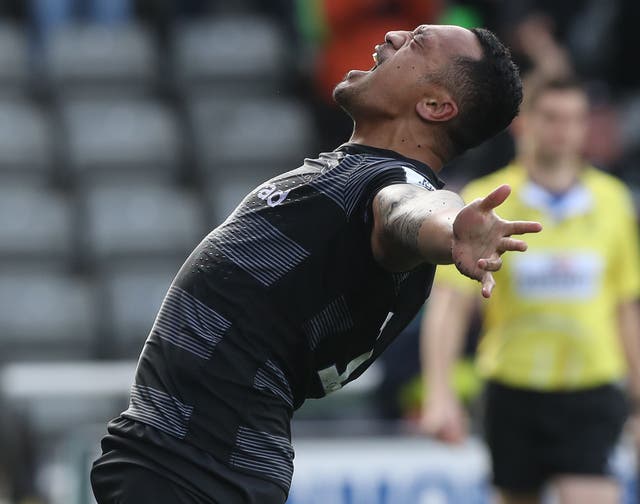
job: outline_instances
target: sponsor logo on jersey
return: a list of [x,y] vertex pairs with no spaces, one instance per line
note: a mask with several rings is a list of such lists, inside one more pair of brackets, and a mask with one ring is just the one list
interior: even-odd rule
[[596,253],[576,251],[564,253],[537,253],[531,252],[512,258],[512,265],[514,286],[517,293],[524,298],[532,299],[575,300],[583,300],[593,298],[598,292],[601,287],[604,264],[603,258]]
[[290,190],[283,191],[278,189],[276,185],[272,183],[268,183],[258,188],[257,193],[257,197],[266,202],[269,207],[275,207],[283,203],[286,199],[290,191]]
[[428,179],[419,173],[412,169],[404,166],[402,168],[405,173],[407,183],[420,186],[432,191],[436,189],[435,188]]

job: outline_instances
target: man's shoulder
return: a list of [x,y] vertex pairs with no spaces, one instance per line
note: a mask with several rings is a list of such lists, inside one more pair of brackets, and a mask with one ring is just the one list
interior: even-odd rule
[[597,195],[599,195],[611,198],[627,197],[630,193],[629,189],[623,181],[617,177],[593,166],[586,166],[583,176],[583,180],[587,187]]
[[583,175],[582,180],[586,187],[590,190],[594,197],[596,207],[606,210],[607,211],[598,213],[602,218],[607,220],[616,224],[635,218],[636,211],[634,207],[632,194],[629,188],[622,180],[611,174],[589,165],[585,170]]

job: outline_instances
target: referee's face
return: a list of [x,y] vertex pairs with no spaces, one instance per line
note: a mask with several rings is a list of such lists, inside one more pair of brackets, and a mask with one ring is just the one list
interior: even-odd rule
[[475,59],[482,59],[482,49],[475,35],[469,30],[456,26],[422,25],[411,31],[393,31],[386,34],[384,42],[372,48],[373,54],[373,68],[367,71],[361,70],[351,70],[334,90],[334,99],[355,119],[373,117],[377,119],[384,117],[392,118],[415,114],[416,103],[427,95],[436,84],[429,77],[445,74],[455,57],[465,57]]
[[579,89],[550,89],[543,92],[523,115],[525,143],[535,154],[538,159],[554,160],[579,157],[584,149],[587,134],[589,106],[585,92]]

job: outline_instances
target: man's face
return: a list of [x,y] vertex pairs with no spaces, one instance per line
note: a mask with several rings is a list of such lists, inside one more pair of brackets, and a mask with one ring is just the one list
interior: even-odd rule
[[539,96],[525,115],[525,137],[532,145],[537,153],[545,158],[556,159],[562,157],[572,157],[579,156],[583,149],[587,131],[588,103],[587,98],[583,92],[578,89],[567,89],[563,90],[546,90]]
[[482,49],[475,35],[469,30],[455,26],[421,25],[413,31],[399,31],[387,32],[384,43],[373,47],[373,67],[370,71],[356,70],[350,71],[334,90],[334,99],[353,116],[395,116],[406,113],[414,113],[416,103],[428,92],[429,77],[438,75],[450,65],[454,58],[462,56],[474,59],[482,59]]

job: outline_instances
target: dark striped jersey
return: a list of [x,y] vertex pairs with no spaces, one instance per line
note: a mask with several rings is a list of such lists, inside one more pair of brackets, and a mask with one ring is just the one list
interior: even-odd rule
[[436,266],[426,264],[411,271],[391,273],[378,266],[371,251],[372,199],[383,186],[408,182],[432,190],[443,186],[428,166],[389,151],[348,143],[333,152],[321,154],[317,159],[306,159],[303,166],[264,183],[249,194],[227,220],[208,235],[191,254],[172,283],[141,354],[128,409],[109,425],[110,433],[140,445],[153,445],[167,455],[166,467],[188,479],[199,473],[191,466],[199,466],[205,479],[209,457],[231,468],[275,482],[288,492],[293,470],[289,423],[293,412],[308,398],[318,398],[338,389],[361,374],[413,318],[428,295]]

